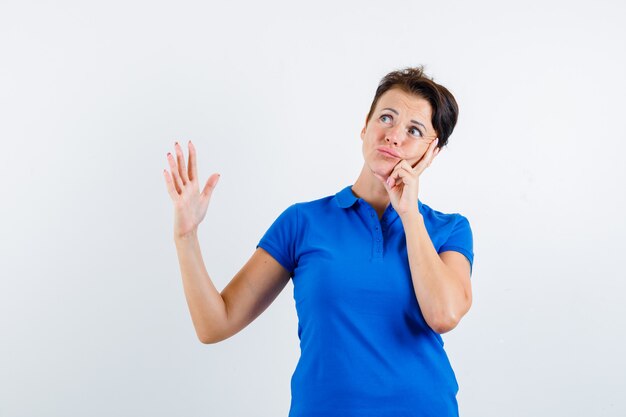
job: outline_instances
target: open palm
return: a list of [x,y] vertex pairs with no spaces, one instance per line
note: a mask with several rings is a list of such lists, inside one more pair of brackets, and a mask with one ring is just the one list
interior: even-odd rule
[[212,193],[219,179],[219,174],[215,173],[210,176],[201,192],[199,192],[199,184],[197,176],[197,160],[195,146],[189,140],[189,164],[187,170],[183,153],[179,143],[175,142],[176,161],[171,153],[166,154],[171,171],[163,171],[168,192],[174,204],[175,215],[174,224],[174,231],[175,237],[183,237],[197,231],[197,227],[204,218],[206,214]]

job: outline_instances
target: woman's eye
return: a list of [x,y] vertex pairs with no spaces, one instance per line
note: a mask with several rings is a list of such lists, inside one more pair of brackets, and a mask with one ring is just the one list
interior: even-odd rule
[[383,115],[380,117],[380,121],[384,123],[388,123],[391,122],[392,119],[390,115]]
[[409,132],[410,134],[421,138],[422,134],[420,130],[414,127],[411,127],[409,130]]

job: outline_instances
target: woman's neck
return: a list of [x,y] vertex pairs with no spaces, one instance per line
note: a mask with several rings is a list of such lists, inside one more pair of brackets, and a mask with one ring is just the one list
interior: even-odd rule
[[361,173],[352,187],[352,192],[358,197],[369,203],[374,208],[378,214],[378,217],[381,218],[390,202],[389,196],[382,182],[377,178],[373,174],[368,167],[364,164]]

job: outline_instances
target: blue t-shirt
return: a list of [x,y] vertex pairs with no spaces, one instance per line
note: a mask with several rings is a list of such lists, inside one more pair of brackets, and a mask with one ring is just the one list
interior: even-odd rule
[[[356,197],[349,186],[335,195],[309,202],[295,204],[286,209],[269,228],[257,246],[266,250],[290,273],[293,280],[301,355],[291,380],[292,397],[289,417],[384,417],[459,416],[456,396],[458,389],[456,378],[443,347],[442,337],[430,328],[421,314],[412,283],[402,222],[390,203],[380,220],[376,212],[366,201]],[[473,238],[468,220],[460,214],[445,214],[432,209],[418,200],[418,207],[434,247],[438,253],[450,250],[462,253],[473,264]]]

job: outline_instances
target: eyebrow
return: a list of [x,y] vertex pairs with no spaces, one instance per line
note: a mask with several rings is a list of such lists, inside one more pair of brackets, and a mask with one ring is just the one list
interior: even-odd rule
[[[411,122],[419,125],[423,127],[425,131],[426,130],[427,130],[426,126],[422,123],[418,121],[414,120],[411,120]],[[395,109],[389,108],[385,108],[380,111],[384,110],[388,110],[396,114],[396,115],[400,115],[399,114]]]

